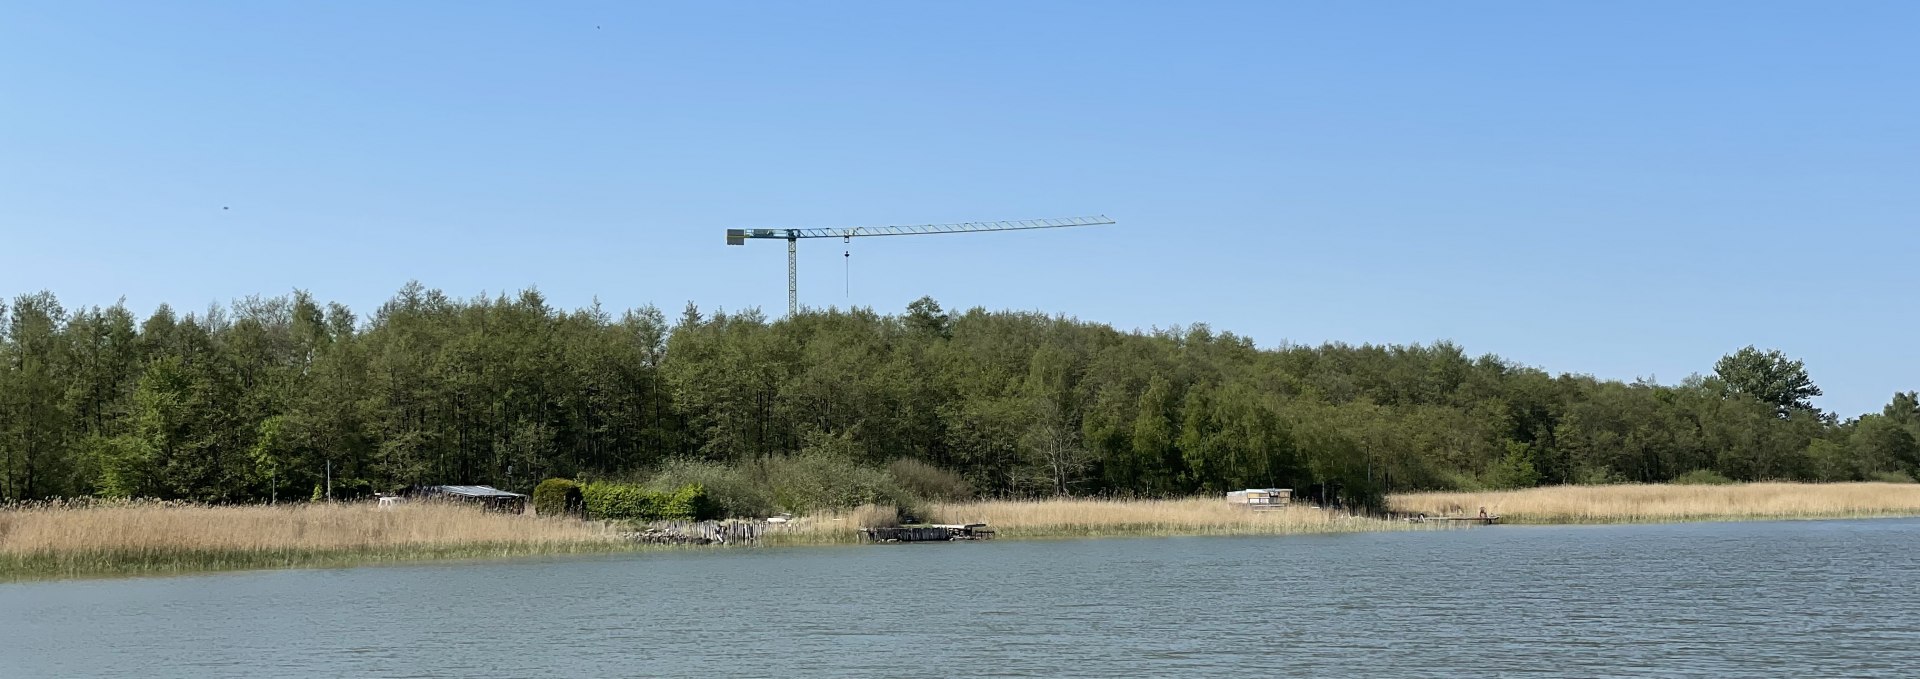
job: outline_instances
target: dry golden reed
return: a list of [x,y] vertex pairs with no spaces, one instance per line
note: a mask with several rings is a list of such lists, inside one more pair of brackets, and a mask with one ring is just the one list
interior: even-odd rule
[[162,505],[158,503],[126,503],[73,509],[31,508],[0,513],[0,553],[165,548],[255,550],[288,549],[347,549],[414,546],[435,546],[509,542],[538,544],[582,542],[608,539],[605,532],[594,525],[572,520],[552,520],[482,511],[469,507],[437,503],[403,504],[384,510],[367,503],[233,506]]
[[985,523],[1002,535],[1019,537],[1127,534],[1150,535],[1256,535],[1400,530],[1410,527],[1404,523],[1365,518],[1338,512],[1302,507],[1257,511],[1245,506],[1235,506],[1220,498],[1207,497],[1164,500],[1055,499],[1027,501],[990,501],[933,504],[928,508],[929,520],[935,523]]
[[[919,516],[928,524],[987,524],[1000,537],[1099,537],[1103,535],[1293,535],[1297,533],[1355,533],[1359,531],[1390,531],[1422,527],[1300,506],[1278,510],[1255,510],[1210,497],[1172,501],[1103,501],[1099,499],[1051,499],[1047,501],[976,501],[972,503],[935,503],[925,507],[925,516]],[[796,543],[841,543],[855,540],[861,526],[898,526],[899,518],[892,508],[861,506],[852,511],[806,518],[774,534],[778,540]]]
[[[985,523],[1001,538],[1205,535],[1284,535],[1417,529],[1425,527],[1303,507],[1258,511],[1214,497],[1162,500],[1048,499],[935,503],[927,506],[919,519],[926,523],[947,524]],[[899,525],[894,508],[869,505],[845,512],[808,516],[768,533],[774,543],[852,542],[859,538],[858,528]]]
[[1635,485],[1557,486],[1508,491],[1411,493],[1391,496],[1388,502],[1394,511],[1435,515],[1474,515],[1482,507],[1506,521],[1532,523],[1601,523],[1800,518],[1831,518],[1920,515],[1920,484],[1866,483],[1805,484],[1801,483],[1753,483],[1729,485]]
[[130,573],[324,565],[409,559],[603,551],[621,546],[613,532],[602,524],[485,512],[471,507],[436,503],[405,504],[382,510],[369,503],[262,506],[209,506],[148,502],[112,502],[78,506],[30,505],[0,510],[0,579],[114,573]]

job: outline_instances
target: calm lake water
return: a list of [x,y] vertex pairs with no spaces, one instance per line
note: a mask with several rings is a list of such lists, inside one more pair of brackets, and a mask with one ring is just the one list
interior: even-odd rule
[[1629,676],[1911,676],[1920,671],[1920,519],[1589,527],[1500,526],[1443,532],[1301,537],[1130,539],[773,549],[0,585],[0,677],[353,676],[357,677],[856,676],[1452,675]]

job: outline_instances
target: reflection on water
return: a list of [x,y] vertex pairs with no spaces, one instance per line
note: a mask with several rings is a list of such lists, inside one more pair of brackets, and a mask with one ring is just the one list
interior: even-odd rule
[[362,676],[1116,676],[1216,674],[1645,676],[1650,674],[1852,676],[1911,676],[1920,656],[1920,519],[1589,527],[1500,526],[1457,531],[1306,537],[1127,539],[706,551],[549,560],[0,585],[0,677]]

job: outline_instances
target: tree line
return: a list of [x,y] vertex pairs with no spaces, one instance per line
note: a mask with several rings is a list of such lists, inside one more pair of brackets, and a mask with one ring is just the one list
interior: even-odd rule
[[16,296],[0,317],[0,500],[100,494],[232,502],[312,497],[317,494],[353,495],[415,483],[477,483],[526,490],[545,477],[620,477],[687,460],[737,464],[806,455],[877,467],[906,458],[957,472],[984,496],[1057,495],[1171,496],[1249,487],[1291,487],[1311,496],[1362,503],[1402,490],[1523,487],[1541,484],[1666,481],[1703,470],[1734,479],[1854,480],[1908,478],[1920,469],[1920,407],[1914,392],[1896,393],[1883,412],[1842,420],[1809,403],[1819,392],[1801,364],[1775,351],[1740,348],[1702,375],[1669,385],[1550,373],[1488,355],[1470,356],[1455,344],[1257,347],[1249,338],[1203,326],[1130,332],[1059,316],[975,309],[952,315],[925,297],[895,316],[864,309],[812,311],[773,321],[757,311],[704,313],[691,303],[671,321],[658,308],[556,310],[536,291],[461,300],[414,283],[365,318],[301,292],[182,314],[164,305],[142,320],[120,305],[66,309],[48,292]]

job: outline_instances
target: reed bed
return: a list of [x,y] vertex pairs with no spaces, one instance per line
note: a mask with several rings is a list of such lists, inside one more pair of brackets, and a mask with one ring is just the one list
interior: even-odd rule
[[867,504],[845,511],[824,512],[796,518],[786,523],[768,526],[762,536],[762,543],[772,545],[843,544],[858,543],[861,539],[860,529],[864,527],[900,525],[899,511],[896,507]]
[[986,523],[1002,537],[1063,537],[1133,535],[1278,535],[1362,532],[1412,529],[1411,524],[1356,516],[1337,511],[1325,511],[1303,506],[1261,511],[1230,504],[1217,497],[1159,500],[1054,499],[1031,501],[993,501],[933,504],[927,510],[933,523]]
[[1482,506],[1508,523],[1622,523],[1814,518],[1848,518],[1920,515],[1920,484],[1868,483],[1813,484],[1799,483],[1757,483],[1726,485],[1640,485],[1554,486],[1510,491],[1413,493],[1390,496],[1389,505],[1397,512],[1436,515],[1475,515]]
[[0,509],[0,580],[99,575],[137,575],[212,570],[327,566],[437,558],[470,558],[611,551],[628,548],[604,525],[567,519],[549,519],[485,512],[469,507],[436,503],[406,504],[383,510],[369,504],[293,504],[278,506],[213,506],[152,502],[111,502],[78,504],[42,503]]
[[[1002,539],[1125,536],[1315,534],[1416,529],[1420,526],[1304,507],[1262,511],[1232,505],[1220,499],[1208,497],[1165,500],[1056,499],[1017,501],[982,501],[932,504],[924,508],[922,519],[927,523],[952,524],[985,523]],[[847,512],[806,517],[768,534],[771,541],[788,544],[851,542],[858,540],[860,527],[898,525],[898,517],[890,507],[866,506]]]

